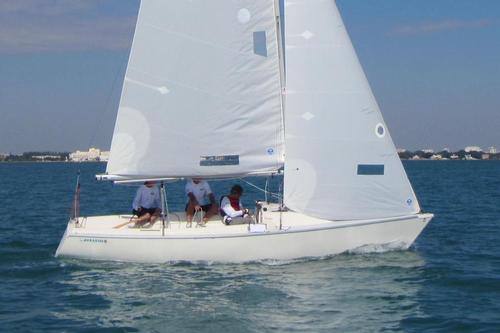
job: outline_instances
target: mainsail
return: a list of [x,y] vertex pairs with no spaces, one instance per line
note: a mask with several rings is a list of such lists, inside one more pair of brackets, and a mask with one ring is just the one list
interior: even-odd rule
[[375,218],[399,216],[417,213],[420,209],[381,114],[337,8],[334,0],[285,0],[286,83],[285,142],[286,150],[284,203],[288,208],[315,217],[332,220]]
[[276,171],[283,166],[283,126],[281,100],[280,67],[274,0],[243,0],[221,1],[193,0],[188,1],[142,0],[135,35],[125,79],[107,169],[108,174],[133,178],[243,175]]

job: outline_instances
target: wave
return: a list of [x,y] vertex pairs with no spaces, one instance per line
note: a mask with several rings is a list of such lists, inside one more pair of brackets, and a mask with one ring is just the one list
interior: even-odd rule
[[405,242],[397,241],[398,242],[393,242],[382,244],[369,244],[358,247],[354,249],[349,250],[345,253],[354,254],[364,254],[383,253],[390,252],[407,250],[409,248],[409,244]]

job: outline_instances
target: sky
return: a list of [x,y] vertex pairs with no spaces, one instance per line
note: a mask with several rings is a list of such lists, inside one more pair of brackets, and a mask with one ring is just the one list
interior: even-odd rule
[[[338,5],[390,131],[397,147],[410,149],[427,148],[440,149],[446,147],[456,150],[467,145],[492,146],[500,147],[500,0],[337,0]],[[20,153],[26,151],[71,151],[96,146],[107,150],[110,145],[120,92],[140,0],[0,0],[0,153]]]

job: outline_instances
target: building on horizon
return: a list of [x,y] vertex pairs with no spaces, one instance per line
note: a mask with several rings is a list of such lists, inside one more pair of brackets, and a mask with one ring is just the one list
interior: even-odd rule
[[466,153],[477,152],[482,152],[482,149],[478,146],[468,146],[464,148],[464,150]]
[[101,151],[100,155],[99,157],[100,161],[107,162],[109,161],[110,153],[110,151]]
[[78,150],[74,152],[72,152],[69,156],[69,160],[75,162],[98,161],[102,161],[106,162],[109,160],[109,156],[110,152],[108,151],[101,151],[100,149],[96,148],[92,147],[94,148],[91,148],[87,151],[82,151]]
[[430,159],[433,160],[441,160],[446,159],[440,154],[435,154],[431,156]]
[[497,150],[496,148],[492,146],[493,147],[489,147],[488,152],[490,154],[497,154]]
[[432,149],[424,149],[421,151],[427,154],[434,154],[434,150]]

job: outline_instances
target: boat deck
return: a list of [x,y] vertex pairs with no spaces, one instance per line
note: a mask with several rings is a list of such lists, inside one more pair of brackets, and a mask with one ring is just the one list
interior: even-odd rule
[[[191,228],[187,226],[186,216],[184,212],[170,213],[170,218],[166,219],[164,229],[161,217],[152,226],[137,228],[128,228],[134,224],[131,214],[84,217],[79,218],[78,223],[71,221],[68,226],[68,235],[77,236],[101,237],[154,238],[159,237],[178,238],[203,238],[247,235],[251,233],[273,233],[277,232],[313,230],[328,228],[339,228],[350,226],[395,221],[418,217],[410,216],[381,219],[349,221],[331,221],[319,219],[290,211],[280,212],[278,204],[264,204],[262,211],[259,225],[253,218],[252,224],[245,223],[225,225],[219,215],[213,217],[202,227],[195,221],[200,221],[200,216],[194,219]],[[431,214],[419,214],[420,218],[432,218]]]
[[[151,227],[133,228],[128,227],[134,224],[131,215],[115,215],[103,216],[81,217],[78,223],[70,223],[70,234],[84,236],[97,236],[156,237],[160,236],[183,237],[194,237],[201,236],[205,237],[230,235],[239,234],[247,234],[250,232],[268,232],[288,230],[292,228],[299,229],[302,227],[320,226],[331,224],[332,221],[323,220],[311,218],[304,219],[304,216],[290,211],[279,213],[277,205],[266,205],[266,210],[262,212],[262,222],[260,225],[264,230],[257,231],[249,229],[248,223],[225,225],[220,216],[214,216],[202,227],[194,220],[190,228],[187,224],[185,212],[170,213],[169,221],[165,220],[165,228],[163,228],[163,223],[160,217]],[[282,229],[280,229],[280,218],[282,222]],[[255,218],[253,218],[253,224],[255,224]]]
[[[79,225],[73,228],[73,234],[83,235],[130,236],[137,236],[144,237],[149,235],[154,236],[159,236],[163,235],[163,222],[159,218],[152,227],[130,228],[129,226],[135,224],[130,221],[132,215],[114,215],[110,216],[96,216],[81,218]],[[202,227],[194,221],[189,229],[187,226],[186,218],[184,213],[175,213],[170,216],[170,222],[165,222],[166,225],[164,231],[164,235],[189,236],[199,235],[201,234],[205,236],[225,234],[244,233],[248,232],[248,224],[240,224],[227,226],[223,224],[219,216],[215,216]]]

